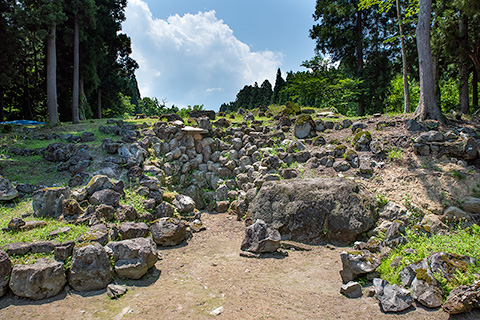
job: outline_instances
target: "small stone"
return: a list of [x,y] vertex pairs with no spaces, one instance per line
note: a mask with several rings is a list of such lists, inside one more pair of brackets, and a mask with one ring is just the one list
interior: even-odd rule
[[342,294],[349,298],[357,298],[362,296],[362,288],[360,284],[357,282],[351,281],[346,284],[342,285],[340,292]]
[[25,225],[25,221],[23,219],[16,217],[12,219],[11,219],[9,223],[8,224],[8,228],[12,230],[18,230],[20,227]]
[[69,227],[62,227],[58,229],[51,232],[47,234],[47,238],[50,239],[55,238],[61,235],[69,233],[71,230],[71,228]]
[[27,221],[26,220],[25,225],[21,226],[20,229],[22,231],[32,230],[32,229],[45,227],[48,224],[44,221],[40,221],[32,220],[31,221]]
[[261,256],[262,255],[255,253],[246,251],[242,251],[238,254],[242,257],[249,258],[260,258]]
[[222,306],[220,307],[219,307],[210,312],[211,315],[217,316],[224,312],[224,307]]
[[203,230],[206,230],[206,228],[200,219],[195,219],[195,220],[189,223],[188,225],[193,232],[199,232]]
[[113,284],[109,284],[107,287],[107,296],[111,299],[116,299],[122,296],[123,295],[128,291],[127,287]]

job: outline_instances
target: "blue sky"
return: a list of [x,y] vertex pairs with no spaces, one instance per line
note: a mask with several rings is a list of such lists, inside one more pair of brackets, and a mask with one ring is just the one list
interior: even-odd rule
[[315,5],[315,0],[155,0],[129,0],[126,11],[126,20],[123,25],[123,31],[132,38],[132,56],[141,65],[136,74],[142,96],[155,97],[168,100],[167,106],[175,105],[181,107],[198,104],[204,104],[206,109],[218,110],[222,103],[235,100],[235,95],[245,84],[253,84],[256,80],[260,85],[266,78],[274,85],[277,68],[281,68],[283,76],[288,71],[301,70],[300,63],[314,56],[314,41],[308,37],[308,33],[314,22],[312,16]]

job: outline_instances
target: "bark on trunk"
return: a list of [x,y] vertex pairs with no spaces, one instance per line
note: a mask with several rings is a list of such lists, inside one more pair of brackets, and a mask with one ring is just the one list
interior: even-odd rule
[[78,17],[75,13],[74,20],[74,52],[73,75],[73,86],[72,93],[73,91],[72,108],[72,123],[80,123],[79,114],[79,26]]
[[102,109],[101,94],[101,90],[102,89],[98,88],[97,95],[97,117],[98,119],[102,119]]
[[459,53],[459,78],[460,82],[459,89],[459,103],[460,107],[459,112],[463,114],[469,114],[469,93],[468,88],[469,72],[467,62],[468,64],[468,23],[467,16],[462,12],[460,12],[459,27],[460,44]]
[[[363,73],[363,48],[362,17],[362,12],[358,9],[356,19],[356,45],[357,67],[357,73],[359,78],[361,78]],[[360,95],[358,103],[358,111],[357,109],[358,116],[365,116],[365,109],[364,100],[362,95]]]
[[50,30],[47,39],[47,92],[49,123],[52,126],[57,125],[59,122],[57,104],[57,97],[56,74],[56,28],[54,25]]
[[430,40],[431,3],[431,0],[420,0],[419,5],[419,11],[418,22],[416,30],[416,37],[419,62],[420,90],[420,96],[418,105],[413,117],[420,120],[431,119],[437,120],[443,122],[444,118],[435,100],[435,88],[433,64],[431,51]]
[[84,91],[84,79],[81,75],[79,82],[79,93],[80,97],[79,100],[79,114],[80,120],[86,120],[85,110],[86,98]]
[[4,96],[3,87],[0,86],[0,122],[3,122],[4,120],[4,109],[3,102]]
[[397,17],[399,29],[400,37],[401,48],[402,60],[403,78],[404,92],[404,113],[410,113],[410,101],[409,88],[407,68],[407,62],[406,55],[405,46],[401,16],[401,9],[399,0],[396,0],[397,13]]
[[474,68],[473,70],[472,89],[472,104],[475,110],[477,109],[479,105],[478,104],[479,99],[478,98],[478,74]]
[[437,105],[441,105],[441,92],[439,80],[440,78],[440,68],[439,63],[440,65],[440,59],[439,55],[437,55],[433,57],[434,69],[434,77],[435,87],[434,92],[435,96],[435,100],[437,104]]

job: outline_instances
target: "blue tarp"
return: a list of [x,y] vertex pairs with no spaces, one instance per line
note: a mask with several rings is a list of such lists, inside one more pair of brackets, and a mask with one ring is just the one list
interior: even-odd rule
[[7,124],[24,125],[41,125],[45,124],[45,122],[41,122],[29,120],[13,120],[15,121],[1,122],[0,123],[1,124]]

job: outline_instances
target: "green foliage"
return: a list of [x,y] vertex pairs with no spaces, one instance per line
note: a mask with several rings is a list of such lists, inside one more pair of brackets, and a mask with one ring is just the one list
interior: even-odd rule
[[462,173],[459,171],[455,170],[452,170],[448,172],[452,175],[451,176],[459,180],[464,180],[466,179],[466,175]]
[[2,46],[0,53],[0,94],[4,97],[0,101],[0,120],[29,119],[44,121],[48,116],[46,104],[45,78],[46,68],[46,42],[50,29],[56,28],[57,91],[60,120],[67,121],[71,119],[72,94],[73,36],[73,22],[74,16],[78,17],[80,32],[80,71],[82,92],[80,92],[80,115],[90,118],[95,113],[91,106],[97,106],[97,99],[99,91],[105,115],[124,115],[126,106],[120,93],[124,96],[135,96],[131,103],[136,104],[139,94],[134,72],[138,65],[131,57],[131,45],[129,37],[120,32],[121,24],[125,17],[126,0],[110,1],[78,0],[64,1],[56,0],[52,1],[44,0],[40,1],[22,0],[16,1],[9,0],[0,2],[0,42]]
[[356,101],[360,93],[359,88],[361,81],[357,79],[346,78],[339,70],[332,66],[324,59],[319,56],[317,56],[308,61],[304,61],[301,65],[309,71],[292,73],[290,74],[284,91],[290,95],[292,100],[302,105],[321,108],[337,108],[339,112],[345,115],[354,115],[356,108]]
[[[404,106],[404,96],[403,77],[400,73],[394,78],[392,79],[388,88],[389,92],[386,103],[387,103],[386,111],[394,113],[402,113]],[[420,87],[418,81],[409,79],[409,86],[410,100],[414,103],[418,102],[420,93]]]
[[389,160],[394,161],[402,160],[404,155],[403,150],[399,148],[394,147],[387,152],[387,156]]
[[382,208],[387,205],[389,201],[384,195],[377,193],[375,197],[376,197],[376,201],[378,208]]
[[[438,234],[433,234],[429,237],[424,233],[416,233],[413,229],[407,228],[407,236],[410,243],[395,248],[388,258],[384,260],[376,270],[381,274],[382,278],[392,283],[400,284],[400,271],[407,265],[427,257],[434,252],[442,252],[460,255],[467,255],[478,261],[480,257],[480,244],[477,240],[480,236],[480,226],[475,224],[468,228],[459,227],[448,234],[444,235]],[[467,266],[466,270],[459,270],[453,281],[448,282],[442,277],[436,276],[443,288],[445,296],[448,296],[449,292],[456,286],[464,284],[470,284],[476,280],[474,275],[480,273],[480,265],[473,265]],[[396,268],[390,268],[392,260],[401,255],[402,259]],[[417,251],[413,254],[406,254],[403,250],[407,248],[411,248]]]

